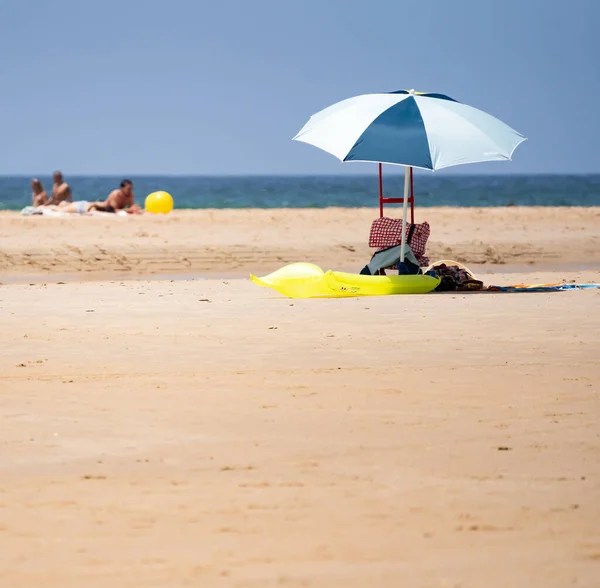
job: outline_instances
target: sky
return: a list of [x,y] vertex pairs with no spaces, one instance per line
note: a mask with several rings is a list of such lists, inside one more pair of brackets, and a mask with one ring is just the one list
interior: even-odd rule
[[463,166],[435,173],[592,173],[600,171],[600,35],[600,2],[596,0],[411,0],[214,0],[101,0],[3,0],[0,21],[0,175],[46,175],[59,168],[67,175],[108,175],[341,174],[369,172],[374,164],[344,163],[312,146],[290,140],[312,114],[333,103],[358,94],[405,89],[443,93],[494,115],[529,138],[513,154],[513,161]]

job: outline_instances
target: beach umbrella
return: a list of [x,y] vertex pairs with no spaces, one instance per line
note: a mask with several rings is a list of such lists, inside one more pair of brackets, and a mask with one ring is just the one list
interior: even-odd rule
[[[293,139],[315,146],[333,155],[342,161],[378,162],[385,163],[405,166],[403,210],[403,226],[406,226],[407,206],[412,168],[435,170],[463,164],[499,160],[510,160],[515,149],[526,138],[503,122],[480,110],[462,103],[442,94],[402,90],[393,92],[358,95],[334,104],[313,115]],[[406,231],[402,230],[401,259],[404,259]]]

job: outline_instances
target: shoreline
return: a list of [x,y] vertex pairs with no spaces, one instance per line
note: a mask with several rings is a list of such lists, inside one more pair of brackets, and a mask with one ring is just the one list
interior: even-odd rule
[[[285,211],[289,212],[308,211],[339,210],[372,211],[374,215],[379,213],[377,194],[371,205],[351,206],[339,206],[335,205],[323,206],[304,206],[294,207],[289,205],[278,207],[265,207],[231,206],[218,208],[214,207],[179,208],[176,204],[172,212],[165,216],[181,213],[242,211]],[[429,205],[415,202],[415,211],[420,210],[477,210],[485,211],[494,210],[517,209],[531,210],[535,209],[544,210],[550,209],[555,210],[576,210],[587,209],[592,211],[600,209],[600,204],[594,205],[581,205],[577,204],[569,205],[542,205],[538,204],[530,205],[513,204],[481,205]],[[400,205],[387,205],[384,209],[387,216],[400,217],[402,209]],[[28,202],[19,208],[0,209],[0,216],[20,215],[20,210],[32,204]],[[31,215],[37,217],[42,215]],[[81,216],[73,214],[73,216]],[[159,217],[162,215],[154,215]]]

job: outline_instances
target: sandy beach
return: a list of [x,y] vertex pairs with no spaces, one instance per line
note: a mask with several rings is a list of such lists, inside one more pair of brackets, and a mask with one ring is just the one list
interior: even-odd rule
[[[0,277],[64,274],[85,278],[182,274],[202,274],[247,276],[248,272],[271,271],[293,261],[312,261],[326,268],[359,271],[368,261],[372,252],[367,245],[370,225],[378,213],[373,209],[330,209],[272,210],[213,210],[175,211],[167,216],[117,217],[81,217],[77,215],[67,218],[23,217],[11,212],[0,213]],[[432,227],[427,253],[431,259],[451,259],[471,265],[566,268],[600,267],[600,208],[434,208],[417,210],[415,222],[428,221]]]
[[[0,587],[177,587],[181,586],[314,587],[531,588],[597,587],[600,579],[600,290],[518,294],[460,293],[331,300],[289,300],[248,281],[248,271],[261,275],[294,261],[310,261],[326,268],[358,271],[370,258],[367,237],[375,210],[176,211],[165,217],[115,218],[39,218],[0,213]],[[416,220],[431,222],[429,258],[461,260],[487,283],[600,282],[600,209],[508,208],[491,209],[421,209]]]

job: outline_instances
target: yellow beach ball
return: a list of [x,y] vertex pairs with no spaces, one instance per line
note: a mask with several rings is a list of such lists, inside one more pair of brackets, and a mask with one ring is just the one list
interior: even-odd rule
[[168,192],[162,191],[157,191],[148,195],[145,200],[145,210],[151,213],[158,214],[166,214],[172,211],[174,204],[172,196]]

